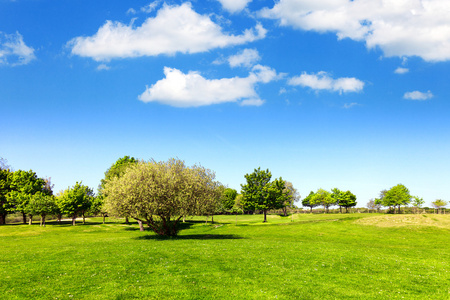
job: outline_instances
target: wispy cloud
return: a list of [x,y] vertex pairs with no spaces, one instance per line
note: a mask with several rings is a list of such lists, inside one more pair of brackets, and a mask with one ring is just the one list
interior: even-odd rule
[[354,78],[344,77],[335,79],[330,76],[327,72],[322,71],[315,74],[308,74],[305,72],[299,76],[291,78],[288,82],[289,85],[297,86],[308,87],[314,90],[325,90],[337,92],[342,93],[353,92],[357,92],[362,91],[364,86],[364,82],[358,79]]
[[140,56],[173,55],[177,53],[198,53],[208,51],[212,49],[244,44],[253,41],[264,38],[266,34],[266,30],[259,23],[253,28],[245,30],[241,35],[228,35],[222,32],[222,28],[211,20],[209,16],[196,13],[192,8],[190,3],[185,3],[179,6],[170,6],[165,3],[154,18],[147,18],[141,26],[135,27],[132,23],[128,25],[119,22],[107,21],[98,31],[95,35],[88,37],[76,37],[67,44],[71,49],[72,54],[92,58],[97,61],[107,61],[117,58],[140,57]]
[[111,68],[107,65],[105,64],[101,64],[99,65],[98,65],[96,69],[99,71],[108,70]]
[[237,102],[244,107],[250,105],[257,106],[261,105],[265,102],[260,99],[255,89],[257,84],[270,82],[279,78],[275,70],[265,66],[258,65],[253,68],[248,77],[239,77],[215,79],[208,79],[202,76],[199,72],[191,71],[186,74],[177,69],[165,67],[164,70],[165,78],[158,81],[151,86],[146,88],[145,92],[138,97],[142,102],[156,102],[177,107],[196,107],[222,103],[231,102]]
[[428,100],[434,97],[434,95],[430,92],[432,91],[422,92],[418,91],[414,91],[412,92],[408,92],[404,94],[403,98],[409,100],[416,100],[421,101]]
[[228,11],[232,13],[236,13],[241,11],[245,9],[246,7],[252,0],[218,0],[222,5],[223,8]]
[[27,64],[36,58],[34,54],[34,49],[26,45],[21,34],[17,32],[14,34],[7,34],[0,31],[0,64],[3,64],[12,66],[23,65]]
[[450,25],[448,19],[450,8],[450,1],[437,0],[395,1],[366,1],[362,0],[356,1],[342,0],[338,1],[322,0],[284,0],[277,1],[273,8],[265,8],[259,12],[260,16],[278,20],[281,26],[289,26],[303,30],[322,32],[335,32],[339,39],[349,38],[358,41],[364,41],[368,48],[380,47],[386,56],[418,56],[428,61],[443,61],[450,60]]
[[351,102],[353,103],[345,103],[343,106],[343,108],[348,109],[352,108],[356,106],[357,106],[361,105],[355,102]]
[[399,67],[393,72],[396,74],[405,74],[409,72],[409,69],[407,68]]

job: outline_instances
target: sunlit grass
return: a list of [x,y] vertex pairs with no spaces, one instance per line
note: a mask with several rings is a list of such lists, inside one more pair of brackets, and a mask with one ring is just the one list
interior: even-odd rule
[[[108,224],[101,224],[101,218],[90,219],[86,225],[52,224],[46,226],[10,225],[0,227],[1,252],[0,261],[0,299],[380,299],[448,299],[450,286],[449,261],[450,229],[427,224],[398,227],[374,226],[369,219],[386,217],[382,215],[343,214],[317,215],[303,214],[292,217],[269,216],[269,223],[262,223],[262,215],[238,216],[237,226],[235,215],[214,216],[214,224],[205,224],[205,216],[188,220],[178,238],[159,238],[149,231],[139,232],[137,224],[126,225],[121,221],[108,219]],[[446,216],[426,215],[444,225],[450,218]]]

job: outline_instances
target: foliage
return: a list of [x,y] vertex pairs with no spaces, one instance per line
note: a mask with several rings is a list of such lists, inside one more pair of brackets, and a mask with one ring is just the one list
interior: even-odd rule
[[61,194],[57,197],[57,204],[62,214],[72,217],[72,224],[75,225],[75,221],[77,216],[81,214],[84,218],[84,215],[89,209],[91,205],[94,194],[92,189],[87,186],[83,185],[82,182],[77,182],[74,186],[68,188]]
[[395,207],[398,206],[398,213],[400,213],[400,206],[409,204],[411,201],[412,196],[410,195],[409,191],[404,185],[400,184],[398,184],[387,191],[384,196],[381,200],[381,204],[386,207],[394,207],[394,213],[395,211]]
[[325,190],[320,188],[314,194],[309,201],[313,204],[319,205],[323,206],[325,211],[327,212],[329,211],[329,207],[335,204],[336,204],[336,199],[332,197],[331,193]]
[[28,205],[32,198],[34,194],[41,192],[47,195],[51,195],[52,193],[51,189],[46,188],[46,181],[43,179],[38,177],[36,173],[31,170],[27,171],[19,170],[12,173],[10,179],[10,186],[11,190],[7,196],[9,201],[12,206],[10,209],[12,211],[17,211],[23,213],[23,223],[26,223],[26,212],[32,219]]
[[215,208],[220,197],[219,188],[219,183],[215,181],[215,173],[201,166],[195,165],[188,168],[183,161],[176,159],[171,159],[166,162],[157,162],[153,160],[132,165],[128,167],[122,176],[113,178],[106,183],[105,188],[107,211],[117,216],[129,216],[146,224],[155,232],[160,235],[175,236],[179,233],[178,222],[184,216],[207,214],[211,213],[212,208]]
[[115,163],[111,165],[111,167],[107,169],[105,173],[105,177],[101,180],[101,183],[98,189],[100,195],[102,194],[106,183],[110,180],[114,178],[119,177],[123,174],[129,166],[138,163],[138,161],[136,158],[128,156],[124,156],[124,157],[118,159]]
[[287,207],[291,207],[291,209],[294,205],[294,202],[299,201],[301,197],[297,190],[298,189],[295,189],[292,183],[293,182],[285,181],[285,188],[287,193],[289,197],[285,201],[283,209],[284,215],[285,217],[287,214]]
[[334,188],[331,195],[337,205],[339,205],[341,211],[342,207],[346,207],[346,211],[348,214],[348,208],[351,207],[356,206],[357,202],[356,201],[356,196],[352,193],[349,191],[340,191],[339,189],[335,188]]
[[12,172],[8,169],[0,169],[0,225],[2,225],[6,224],[6,217],[8,213],[13,207],[13,205],[10,200],[7,196],[12,190],[11,183]]
[[222,193],[222,204],[225,210],[231,210],[233,207],[234,206],[237,195],[237,191],[235,189],[229,188],[225,188]]
[[302,206],[304,207],[308,207],[310,208],[310,212],[312,213],[312,209],[317,206],[319,205],[311,202],[312,197],[313,199],[314,193],[313,191],[310,191],[309,195],[305,198],[302,201]]
[[441,199],[438,199],[433,202],[432,203],[433,206],[437,209],[438,209],[438,213],[440,212],[441,208],[447,206],[448,204],[449,203]]
[[39,215],[41,218],[40,225],[45,227],[45,220],[46,216],[56,213],[58,210],[55,197],[53,195],[49,195],[42,192],[38,192],[32,196],[26,210],[27,213],[32,216],[35,215]]
[[103,195],[98,195],[94,197],[93,196],[91,203],[90,210],[89,208],[89,213],[91,213],[94,215],[98,215],[100,214],[103,218],[103,223],[105,223],[105,218],[107,217],[107,213],[105,205],[105,200],[104,202],[105,196]]
[[285,203],[289,201],[290,197],[286,188],[285,187],[285,183],[282,178],[276,179],[271,183],[270,181],[272,176],[269,170],[262,170],[260,168],[256,169],[255,168],[253,173],[244,175],[247,182],[245,185],[241,185],[242,193],[243,197],[241,201],[244,210],[262,210],[264,213],[264,222],[267,222],[267,211],[271,209],[278,209],[284,207]]
[[421,209],[422,205],[426,202],[423,200],[424,199],[417,196],[413,196],[412,199],[411,204],[415,207],[416,213],[420,207]]

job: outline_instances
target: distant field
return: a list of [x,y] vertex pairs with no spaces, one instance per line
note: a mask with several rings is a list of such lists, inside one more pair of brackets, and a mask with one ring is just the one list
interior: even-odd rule
[[101,218],[87,219],[87,225],[51,224],[44,228],[37,225],[0,225],[0,299],[386,299],[450,299],[450,215],[321,214],[317,215],[302,214],[291,217],[268,216],[269,223],[263,225],[261,215],[238,216],[236,225],[236,216],[214,216],[215,223],[205,225],[205,217],[188,220],[178,238],[162,239],[148,231],[140,233],[137,224],[125,225],[122,220],[107,219],[107,224],[101,224]]

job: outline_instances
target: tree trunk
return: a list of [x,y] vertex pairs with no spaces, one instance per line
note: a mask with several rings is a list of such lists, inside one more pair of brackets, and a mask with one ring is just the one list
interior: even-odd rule
[[208,214],[206,217],[206,220],[205,224],[207,224],[208,220]]
[[265,209],[263,210],[264,216],[264,221],[262,222],[267,222],[266,213],[267,215],[267,210]]
[[346,213],[348,213],[348,207],[344,207],[346,208]]
[[143,222],[141,220],[137,220],[138,224],[139,224],[139,228],[141,232],[145,231],[144,227],[143,226]]
[[40,227],[41,226],[45,227],[45,215],[41,215],[40,223]]
[[7,214],[6,213],[2,213],[1,215],[0,213],[0,225],[5,225],[6,223],[6,218]]
[[83,224],[85,224],[85,214],[83,211],[82,215],[83,219]]
[[106,214],[103,214],[103,224],[105,224],[105,222]]
[[287,214],[287,207],[283,207],[283,209],[282,207],[284,215],[286,218]]
[[185,223],[185,216],[182,217],[182,222]]
[[211,217],[211,224],[214,224],[214,220],[213,217],[214,219],[214,214],[212,214]]
[[129,224],[129,220],[128,217],[125,217],[125,224]]
[[32,225],[32,217],[34,216],[30,215],[29,216],[29,225]]
[[75,226],[76,224],[76,217],[78,216],[74,215],[72,218],[72,225]]
[[23,211],[22,213],[23,219],[23,224],[24,224],[28,223],[26,221],[26,215]]
[[310,210],[311,215],[312,213],[312,209],[313,207],[311,205]]
[[57,218],[58,223],[61,223],[62,216],[63,215],[59,214],[58,213]]

